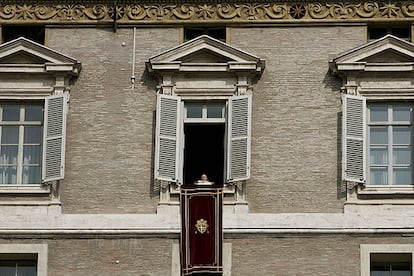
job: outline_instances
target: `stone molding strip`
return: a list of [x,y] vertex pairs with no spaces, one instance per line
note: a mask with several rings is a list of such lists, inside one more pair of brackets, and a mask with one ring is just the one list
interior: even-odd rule
[[[33,216],[32,212],[24,213],[17,215],[4,215],[0,217],[0,237],[16,237],[21,238],[33,236],[43,238],[57,236],[68,237],[94,237],[98,238],[107,237],[168,237],[177,238],[180,230],[180,222],[179,215],[133,214],[53,214],[48,214]],[[414,215],[409,215],[408,211],[398,215],[393,212],[377,212],[361,214],[340,214],[316,213],[266,214],[224,215],[224,233],[227,238],[248,235],[256,235],[260,236],[279,235],[287,236],[294,235],[325,235],[372,234],[385,234],[414,235]]]
[[412,21],[414,17],[414,1],[351,1],[347,2],[339,1],[279,1],[275,2],[269,1],[259,1],[255,3],[238,2],[194,1],[179,3],[174,1],[139,3],[126,3],[122,2],[115,8],[112,3],[93,1],[78,2],[70,1],[62,1],[58,4],[47,1],[41,4],[19,0],[4,4],[0,4],[0,24],[46,23],[51,24],[108,24],[112,22],[116,13],[117,24],[151,24],[220,23],[279,23],[284,22],[288,23],[327,22],[367,22]]

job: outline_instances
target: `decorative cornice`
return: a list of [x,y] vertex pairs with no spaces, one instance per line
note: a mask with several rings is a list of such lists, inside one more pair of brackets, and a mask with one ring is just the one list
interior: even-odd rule
[[62,1],[58,4],[54,1],[48,1],[41,4],[29,1],[17,1],[0,5],[0,24],[42,23],[53,24],[86,24],[109,23],[113,21],[115,9],[117,18],[117,24],[136,24],[211,23],[223,23],[227,22],[242,23],[252,22],[259,23],[274,23],[285,22],[289,23],[302,22],[367,22],[396,21],[405,20],[410,21],[414,19],[414,1],[322,1],[263,1],[259,0],[255,3],[248,3],[241,1],[236,3],[230,0],[226,2],[206,1],[188,1],[184,4],[180,1],[175,1],[136,3],[122,2],[115,8],[110,1],[87,1],[80,3],[69,1]]

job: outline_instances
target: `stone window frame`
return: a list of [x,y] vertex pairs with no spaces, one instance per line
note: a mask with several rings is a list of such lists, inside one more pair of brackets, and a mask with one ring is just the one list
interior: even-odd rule
[[33,254],[37,255],[37,276],[47,276],[48,251],[48,244],[0,244],[0,255],[15,254]]
[[[341,89],[343,108],[342,116],[343,120],[342,138],[342,179],[347,188],[347,201],[356,203],[358,200],[371,198],[387,199],[410,195],[414,195],[414,185],[409,186],[397,185],[371,186],[366,184],[367,164],[367,137],[366,133],[367,127],[367,111],[366,103],[374,102],[382,103],[414,100],[414,86],[410,84],[414,70],[412,63],[414,56],[414,44],[391,35],[386,35],[384,37],[340,54],[330,61],[330,69],[332,73],[342,78],[343,84]],[[358,123],[363,129],[360,137],[353,137],[363,142],[355,152],[361,152],[357,160],[362,166],[348,167],[347,145],[349,139],[346,127],[347,113],[347,102],[350,97],[360,101],[358,109]],[[353,170],[355,167],[359,168],[357,173],[351,176],[349,169]]]
[[[81,63],[77,60],[23,37],[18,38],[0,45],[0,78],[3,83],[0,87],[0,101],[17,101],[21,102],[42,101],[44,105],[44,125],[42,163],[42,183],[30,185],[0,185],[0,193],[7,194],[31,194],[38,195],[51,193],[51,184],[64,178],[65,141],[66,129],[66,118],[68,110],[69,95],[71,83],[71,79],[78,76],[81,69]],[[60,155],[52,154],[52,147],[56,151],[60,150]],[[57,111],[58,116],[47,116]]]
[[360,244],[360,258],[361,276],[370,276],[370,254],[373,253],[410,253],[412,257],[412,271],[414,271],[414,245],[406,244]]
[[[219,40],[203,35],[150,58],[146,64],[148,72],[158,78],[157,95],[159,100],[161,94],[165,97],[175,98],[176,103],[171,105],[178,106],[180,101],[228,101],[236,97],[252,97],[252,84],[258,80],[265,67],[265,61],[258,57],[231,46]],[[157,156],[155,152],[154,180],[160,182],[160,199],[158,211],[165,207],[177,206],[180,189],[177,183],[180,178],[177,170],[178,166],[174,166],[176,171],[174,175],[169,175],[163,179],[159,178]],[[245,191],[246,180],[237,181],[233,178],[232,185],[225,186],[225,192],[228,196],[228,203],[238,210],[247,211],[247,204]],[[179,117],[181,112],[179,108],[175,107],[176,112],[171,112],[171,115]],[[172,161],[179,165],[179,158],[176,154]],[[174,139],[178,141],[177,135],[169,135]],[[180,125],[176,119],[176,128],[180,129]],[[159,124],[157,122],[156,135],[158,135]],[[248,104],[251,110],[251,98]],[[156,144],[154,152],[158,149]],[[251,120],[251,111],[249,115]]]

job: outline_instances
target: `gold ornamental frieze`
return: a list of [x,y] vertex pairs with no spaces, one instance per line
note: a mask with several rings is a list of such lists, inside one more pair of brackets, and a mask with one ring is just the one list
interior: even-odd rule
[[107,2],[100,4],[96,2],[88,2],[84,4],[71,2],[67,5],[65,1],[55,1],[44,4],[34,4],[34,2],[16,1],[9,4],[0,4],[0,24],[30,23],[65,24],[83,24],[108,23],[116,20],[118,24],[136,24],[209,23],[221,23],[232,22],[237,23],[250,22],[258,23],[331,22],[353,21],[354,22],[414,20],[414,0],[412,1],[322,1],[318,2],[306,1],[254,2],[206,2],[194,1],[190,3],[176,3],[171,0],[167,3],[155,2],[151,4],[133,3],[127,4],[123,2],[117,5]]

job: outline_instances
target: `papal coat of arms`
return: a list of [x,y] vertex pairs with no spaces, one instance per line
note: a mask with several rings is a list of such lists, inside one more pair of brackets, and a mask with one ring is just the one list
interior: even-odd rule
[[204,234],[206,231],[208,234],[208,230],[209,224],[208,226],[207,220],[202,219],[198,219],[195,225],[195,226],[197,230],[196,233],[197,233],[197,231],[201,234]]

